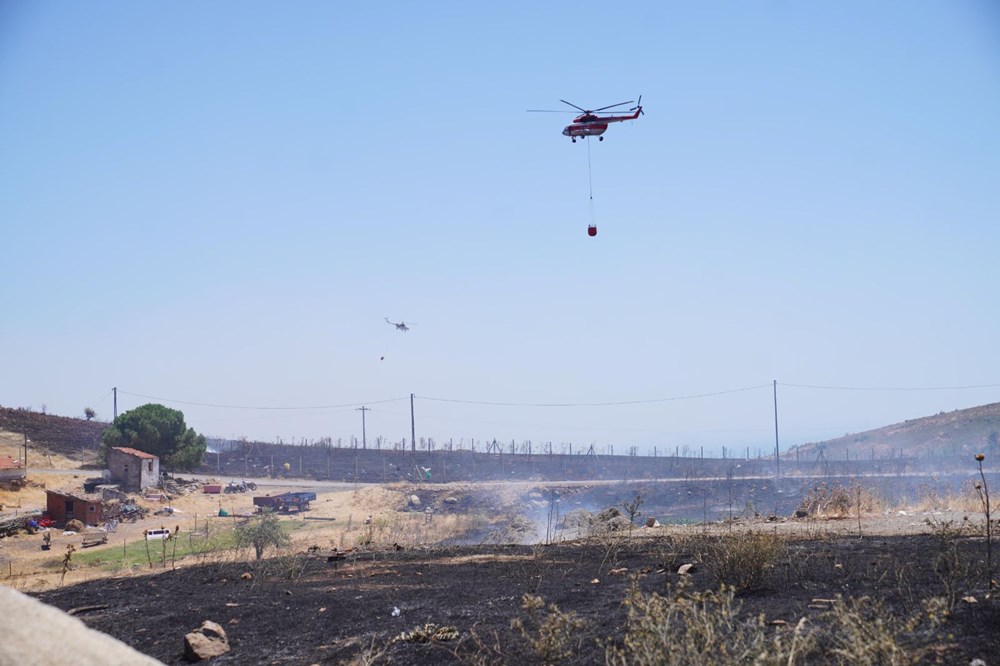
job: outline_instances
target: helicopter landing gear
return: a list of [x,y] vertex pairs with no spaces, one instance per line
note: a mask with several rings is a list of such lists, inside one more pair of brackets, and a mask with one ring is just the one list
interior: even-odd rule
[[576,143],[576,138],[573,138],[571,139],[572,143]]
[[603,141],[604,139],[604,137],[603,136],[599,136],[599,141]]

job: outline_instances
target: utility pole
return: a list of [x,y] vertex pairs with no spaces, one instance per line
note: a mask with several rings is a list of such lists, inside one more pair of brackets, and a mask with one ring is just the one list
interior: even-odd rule
[[363,406],[355,410],[357,411],[362,411],[363,439],[363,449],[366,449],[366,439],[365,418],[365,414],[367,411],[371,411],[370,408]]
[[411,415],[411,449],[414,454],[416,453],[415,434],[414,406],[414,394],[411,393],[410,397]]
[[29,440],[25,431],[24,434],[24,465],[26,469],[28,466],[28,444]]
[[112,391],[113,391],[114,398],[113,396],[114,408],[114,418],[116,419],[118,414],[117,409],[117,387],[113,387]]
[[775,452],[776,474],[776,478],[780,478],[780,453],[779,446],[778,423],[777,400],[777,393],[776,391],[777,383],[775,379],[773,382],[774,408],[775,422]]

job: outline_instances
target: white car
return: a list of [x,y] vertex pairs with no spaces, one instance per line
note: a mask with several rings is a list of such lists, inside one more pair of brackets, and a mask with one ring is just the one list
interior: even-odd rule
[[165,540],[171,537],[171,529],[159,528],[161,529],[150,529],[145,531],[146,540]]

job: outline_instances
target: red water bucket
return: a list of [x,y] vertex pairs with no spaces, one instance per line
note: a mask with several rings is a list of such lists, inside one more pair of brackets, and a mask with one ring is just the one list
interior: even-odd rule
[[595,225],[592,225],[588,226],[588,235],[592,237],[596,236],[597,234],[597,228]]

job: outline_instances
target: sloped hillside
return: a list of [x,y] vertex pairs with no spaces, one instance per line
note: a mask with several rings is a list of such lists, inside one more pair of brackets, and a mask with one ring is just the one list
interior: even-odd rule
[[[844,459],[849,450],[852,458],[879,458],[900,457],[935,458],[980,452],[1000,454],[1000,402],[909,420],[877,429],[848,435],[827,441],[802,445],[797,449],[800,455],[817,455],[822,448],[828,458]],[[782,456],[794,456],[794,450]]]
[[0,407],[0,430],[19,435],[27,434],[28,438],[37,446],[43,446],[52,452],[71,457],[85,451],[93,451],[97,448],[103,431],[108,427],[107,423],[67,417],[43,414],[23,409]]

